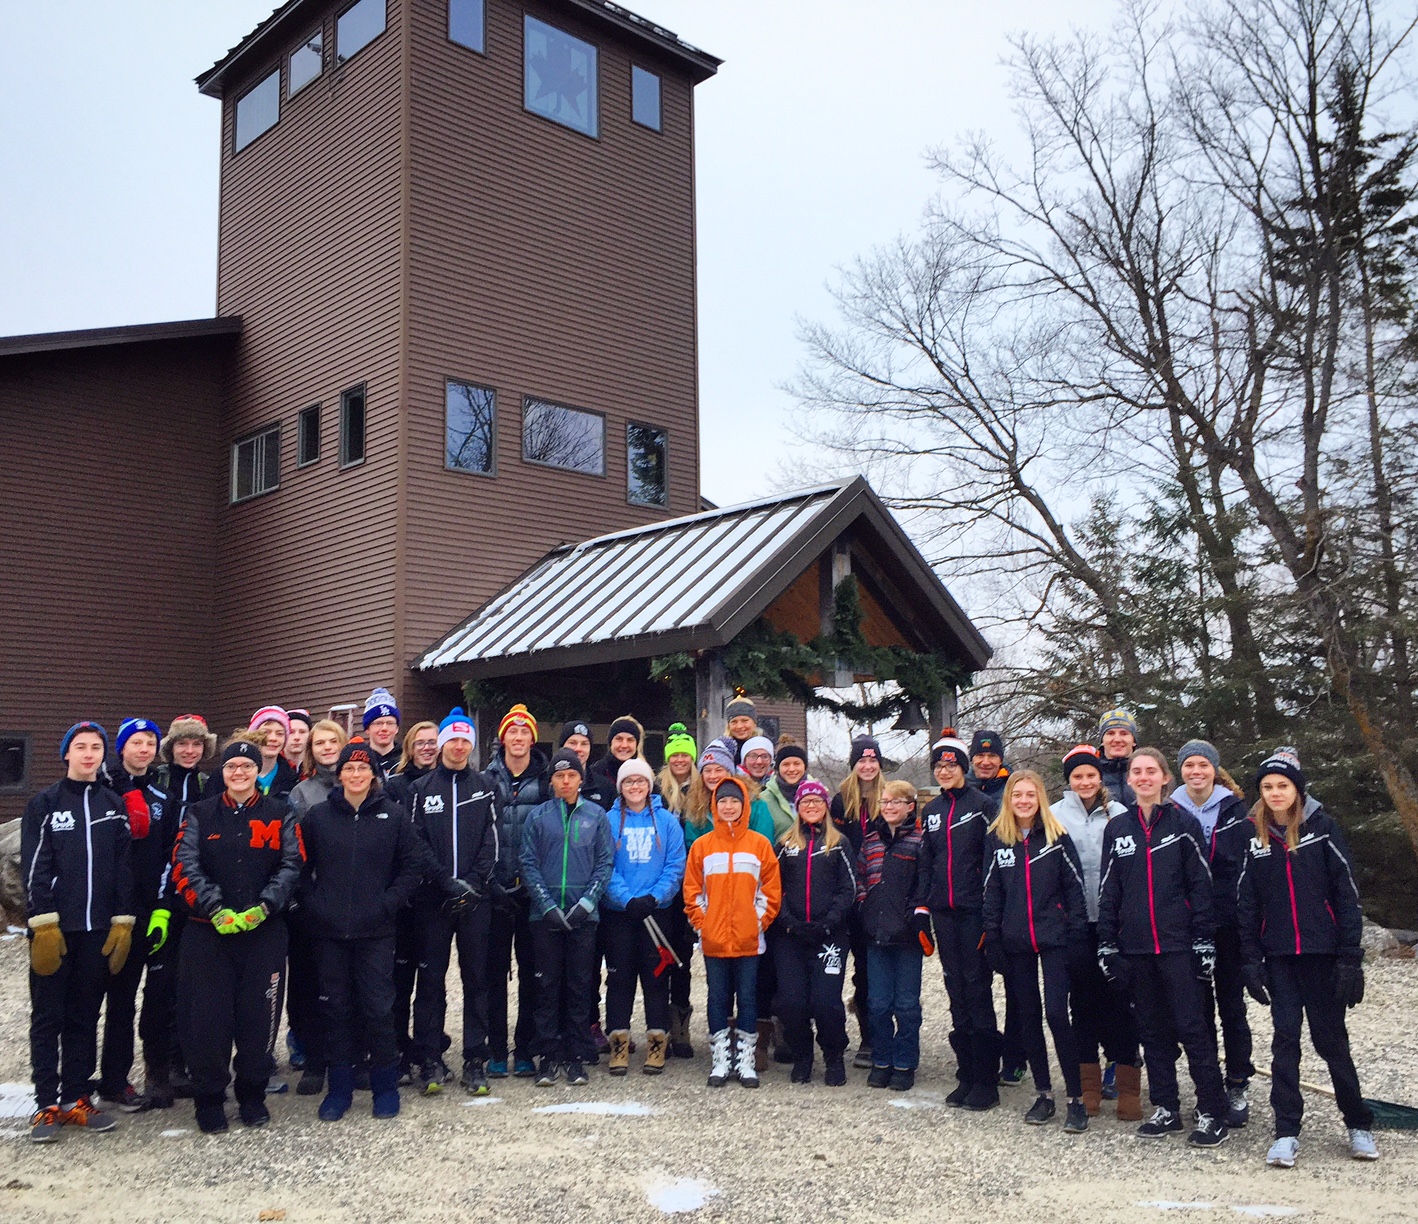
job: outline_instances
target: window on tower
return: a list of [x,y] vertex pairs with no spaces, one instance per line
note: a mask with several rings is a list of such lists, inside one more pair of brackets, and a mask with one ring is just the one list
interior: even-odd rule
[[524,16],[525,108],[530,111],[592,137],[598,136],[598,105],[597,50],[595,46],[530,16]]

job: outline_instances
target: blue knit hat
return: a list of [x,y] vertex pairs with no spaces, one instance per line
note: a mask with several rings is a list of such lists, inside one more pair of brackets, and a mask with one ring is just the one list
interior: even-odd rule
[[81,732],[91,732],[99,735],[107,749],[109,742],[108,734],[103,726],[97,722],[85,720],[76,723],[67,730],[61,739],[60,752],[61,761],[66,759],[69,748],[74,737]]
[[130,718],[121,722],[114,743],[115,751],[121,756],[126,744],[133,734],[140,732],[148,732],[154,735],[157,742],[161,742],[162,732],[156,723],[146,718]]
[[438,733],[438,746],[440,750],[451,740],[455,738],[465,739],[472,745],[476,746],[476,730],[474,722],[461,707],[455,707],[440,723]]
[[392,693],[386,688],[378,687],[370,694],[365,703],[362,718],[362,727],[367,730],[373,721],[381,717],[393,717],[397,722],[400,718],[400,713]]

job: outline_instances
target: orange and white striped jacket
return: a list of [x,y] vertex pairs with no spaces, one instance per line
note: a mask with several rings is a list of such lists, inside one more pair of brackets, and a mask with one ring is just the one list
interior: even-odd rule
[[782,900],[778,860],[769,840],[748,827],[747,811],[743,818],[731,824],[714,815],[712,830],[695,840],[688,852],[683,890],[686,914],[701,938],[704,955],[715,957],[742,957],[759,955],[767,949],[763,933],[776,917]]

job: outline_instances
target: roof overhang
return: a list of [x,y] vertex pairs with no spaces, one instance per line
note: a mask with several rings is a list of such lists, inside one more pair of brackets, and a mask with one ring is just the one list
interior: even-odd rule
[[[840,539],[851,538],[861,578],[901,605],[922,645],[977,671],[989,661],[991,648],[866,481],[859,478],[663,522],[556,549],[426,652],[413,666],[433,680],[461,681],[601,664],[727,645]],[[627,583],[624,574],[644,576]]]
[[[671,31],[608,0],[551,0],[593,22],[609,28],[677,63],[697,84],[716,73],[722,60],[684,41]],[[325,7],[330,0],[287,0],[215,64],[196,78],[199,91],[205,95],[221,99],[229,79],[243,75],[248,64],[267,54],[272,43],[293,38],[301,26],[310,22],[312,13]]]
[[213,318],[0,337],[0,357],[137,344],[238,336],[243,328],[240,316]]

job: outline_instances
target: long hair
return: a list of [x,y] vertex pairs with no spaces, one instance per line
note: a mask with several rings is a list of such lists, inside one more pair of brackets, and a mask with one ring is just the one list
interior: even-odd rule
[[868,784],[864,786],[854,768],[846,776],[838,787],[838,792],[843,801],[844,815],[847,819],[863,819],[863,805],[867,807],[864,815],[866,821],[874,820],[880,813],[880,799],[885,776],[881,773]]
[[413,742],[419,732],[431,729],[437,732],[437,724],[431,721],[421,721],[412,726],[403,738],[401,757],[393,773],[401,774],[414,765]]
[[[797,813],[797,807],[794,803],[794,822],[778,839],[781,845],[803,850],[807,847],[807,826]],[[830,812],[825,814],[818,827],[822,830],[823,847],[830,850],[844,839],[835,822],[831,819]]]
[[1218,782],[1223,785],[1238,798],[1244,798],[1244,790],[1226,769],[1217,767],[1215,772]]
[[1021,781],[1029,781],[1034,785],[1039,804],[1034,824],[1043,829],[1048,843],[1052,844],[1067,832],[1053,813],[1049,804],[1043,778],[1033,770],[1021,770],[1010,774],[1002,795],[999,813],[989,830],[1004,844],[1010,846],[1016,845],[1021,840],[1017,823],[1014,817],[1012,802],[1014,790]]
[[[1285,840],[1287,848],[1292,851],[1298,847],[1301,835],[1301,826],[1305,818],[1304,799],[1298,792],[1289,810],[1290,818],[1284,829]],[[1262,796],[1253,806],[1250,811],[1250,817],[1255,827],[1257,838],[1263,845],[1269,844],[1270,809]]]
[[[683,817],[699,830],[712,824],[712,811],[711,807],[712,791],[703,780],[701,771],[696,770],[689,785]],[[743,787],[745,793],[744,818],[745,826],[750,816],[752,806],[760,794],[760,789],[753,779],[741,773],[734,773],[729,775]]]
[[[636,730],[636,749],[633,757],[645,762],[644,750],[645,734],[643,724],[631,714],[625,714],[612,720],[612,725],[616,722],[627,721],[633,724]],[[609,736],[606,746],[606,757],[616,759],[610,751]]]
[[683,785],[675,778],[667,762],[657,774],[657,782],[662,802],[667,809],[678,816],[685,816],[690,794],[695,783],[698,779],[698,771],[692,765],[689,780]]
[[316,732],[332,732],[337,736],[341,750],[345,746],[348,736],[342,724],[331,719],[321,719],[313,724],[305,747],[300,765],[300,778],[304,780],[315,776],[317,771],[317,763],[313,755],[312,744]]

